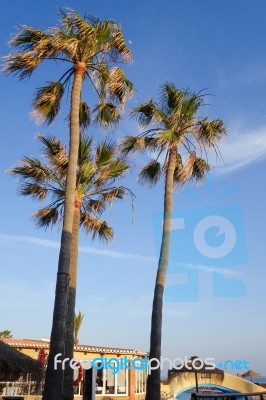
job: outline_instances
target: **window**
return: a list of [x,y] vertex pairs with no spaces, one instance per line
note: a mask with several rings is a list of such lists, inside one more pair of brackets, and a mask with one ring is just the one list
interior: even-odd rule
[[[121,368],[115,375],[112,368],[103,369],[105,368],[101,368],[97,370],[96,379],[96,395],[103,395],[107,394],[112,395],[128,395],[128,372],[125,368]],[[115,362],[110,364],[115,367]]]
[[135,393],[138,394],[145,393],[146,391],[146,390],[147,370],[142,369],[142,370],[135,369]]

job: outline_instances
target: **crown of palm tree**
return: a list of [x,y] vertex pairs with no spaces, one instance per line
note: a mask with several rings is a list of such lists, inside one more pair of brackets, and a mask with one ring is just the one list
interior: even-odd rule
[[206,156],[208,148],[213,148],[219,158],[220,155],[217,144],[226,133],[226,129],[222,120],[216,119],[210,121],[206,118],[199,118],[198,113],[203,103],[203,96],[201,92],[195,93],[188,90],[181,90],[176,88],[173,83],[167,83],[163,85],[160,98],[158,103],[152,99],[147,102],[142,104],[131,111],[131,116],[136,118],[141,127],[146,128],[153,126],[137,136],[127,136],[122,141],[122,149],[126,154],[132,152],[134,153],[147,151],[152,154],[156,153],[156,158],[152,160],[142,168],[139,174],[139,179],[140,183],[149,186],[155,185],[166,171],[171,148],[176,151],[176,165],[174,173],[174,182],[176,186],[184,184],[189,179],[200,181],[204,179],[206,174],[210,171],[210,166],[204,157]]
[[[108,205],[112,205],[113,201],[117,199],[122,199],[129,193],[133,199],[133,194],[130,189],[123,186],[115,185],[115,181],[123,176],[130,167],[125,157],[117,154],[115,142],[105,141],[99,144],[93,150],[92,139],[85,137],[81,139],[79,150],[76,191],[75,200],[81,211],[80,223],[87,233],[91,233],[93,238],[98,237],[107,241],[113,238],[113,230],[104,220],[99,217]],[[38,226],[46,228],[55,224],[62,219],[65,199],[65,191],[66,177],[68,165],[68,155],[65,147],[58,138],[39,136],[39,139],[43,146],[43,153],[46,163],[42,163],[39,159],[31,157],[24,157],[19,165],[11,169],[9,173],[20,177],[19,195],[30,196],[35,199],[42,201],[50,198],[50,203],[36,212],[33,217]]]
[[[61,10],[61,19],[59,28],[51,28],[44,32],[29,26],[23,25],[20,32],[11,39],[10,44],[20,51],[12,53],[5,57],[6,61],[4,71],[8,73],[16,73],[21,80],[30,76],[43,60],[52,60],[69,63],[70,67],[61,77],[58,81],[52,81],[37,90],[33,104],[34,108],[32,114],[39,122],[52,123],[60,110],[60,104],[65,88],[71,77],[78,68],[85,69],[84,79],[88,80],[93,86],[99,97],[99,101],[94,110],[95,120],[104,126],[118,122],[120,118],[120,113],[116,107],[120,104],[122,111],[125,100],[133,94],[133,84],[126,78],[122,69],[118,67],[110,67],[112,63],[121,61],[128,62],[132,60],[132,55],[125,42],[121,27],[112,20],[101,21],[92,17],[82,17],[76,12],[71,10],[67,13]],[[90,110],[84,101],[80,103],[80,114],[85,118],[83,122],[86,126],[90,118]]]

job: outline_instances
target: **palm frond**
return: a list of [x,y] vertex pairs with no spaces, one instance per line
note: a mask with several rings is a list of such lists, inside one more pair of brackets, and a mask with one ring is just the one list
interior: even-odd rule
[[177,154],[176,160],[176,164],[174,172],[174,184],[176,190],[178,188],[185,183],[183,181],[182,179],[183,163],[182,156],[179,154]]
[[167,130],[157,131],[156,134],[156,138],[154,141],[156,142],[157,146],[157,148],[159,148],[164,145],[168,146],[169,145],[172,143],[179,141],[182,137],[182,133],[181,132],[177,132],[173,130],[169,129],[165,129]]
[[43,60],[51,57],[55,57],[62,52],[62,46],[55,41],[52,34],[41,31],[28,26],[22,26],[20,32],[12,37],[10,41],[10,44],[15,47],[19,47],[20,49],[17,53],[11,54],[5,57],[4,72],[17,74],[20,79],[30,76]]
[[114,233],[112,228],[107,224],[107,222],[101,219],[87,214],[81,213],[81,225],[85,230],[86,232],[91,234],[93,239],[97,237],[101,240],[108,242],[112,240],[113,238]]
[[112,202],[116,199],[122,200],[123,199],[131,192],[126,188],[122,186],[119,187],[116,187],[106,191],[107,192],[102,193],[101,198],[103,203],[107,203],[112,204]]
[[83,208],[86,210],[83,212],[87,213],[92,214],[90,213],[101,215],[103,211],[104,211],[106,207],[106,203],[104,201],[97,199],[97,200],[89,198],[88,200],[83,202]]
[[203,98],[202,94],[198,93],[191,92],[188,88],[187,90],[183,92],[182,107],[181,113],[182,121],[184,122],[191,121],[196,115],[203,103]]
[[132,60],[132,56],[131,52],[127,46],[125,40],[124,36],[121,29],[117,26],[115,22],[111,21],[110,20],[110,24],[112,24],[112,29],[110,45],[109,44],[110,49],[109,52],[112,60],[116,62],[120,60],[127,62],[131,62]]
[[36,183],[33,183],[27,182],[25,183],[20,185],[18,189],[18,193],[21,195],[26,196],[30,196],[33,198],[41,201],[45,199],[47,195],[47,188]]
[[85,101],[81,101],[80,103],[79,116],[79,120],[80,128],[83,130],[85,130],[89,125],[91,121],[91,119],[90,110],[88,105]]
[[95,116],[95,121],[102,127],[106,129],[107,128],[111,126],[116,126],[120,120],[121,116],[117,109],[117,108],[113,103],[105,101],[101,101],[95,108],[93,112]]
[[31,114],[34,119],[39,123],[47,122],[47,124],[51,124],[59,113],[61,100],[64,93],[64,89],[63,85],[59,82],[50,82],[45,86],[38,89],[35,96],[33,103],[34,108]]
[[92,18],[94,17],[87,16],[86,19],[82,18],[78,13],[74,11],[70,11],[67,15],[71,20],[73,25],[77,29],[78,33],[82,36],[89,37],[87,36],[95,35],[95,26],[97,25],[98,21],[99,20]]
[[75,314],[74,319],[74,337],[77,338],[78,336],[79,331],[82,324],[84,318],[84,314],[80,313],[82,312],[80,310],[78,314]]
[[111,100],[116,101],[122,106],[122,111],[126,99],[131,97],[133,95],[134,91],[134,87],[132,83],[125,76],[124,72],[121,68],[115,67],[110,71],[109,75],[108,84],[109,93]]
[[160,102],[161,105],[166,114],[168,114],[168,115],[172,113],[180,115],[182,107],[183,94],[181,90],[177,89],[174,84],[170,82],[166,82],[162,87],[161,91]]
[[121,178],[128,169],[129,165],[127,161],[122,159],[117,159],[116,161],[110,164],[99,172],[99,174],[95,180],[94,183],[96,187],[104,185],[110,180]]
[[29,179],[34,181],[38,183],[42,183],[51,178],[52,173],[50,169],[39,160],[39,159],[31,157],[24,157],[21,162],[19,166],[13,168],[7,171],[13,175],[19,176],[22,179]]
[[115,157],[117,148],[115,142],[109,140],[105,140],[105,141],[97,145],[95,158],[95,162],[98,168],[102,168],[111,163]]
[[191,152],[185,164],[184,164],[179,176],[181,182],[185,183],[186,182],[189,180],[193,172],[194,164],[197,158],[196,153],[195,151]]
[[143,103],[139,106],[132,109],[130,113],[130,116],[134,117],[137,121],[140,126],[144,127],[148,126],[151,122],[153,118],[153,114],[155,107],[155,103],[153,99],[151,99],[151,100],[145,103]]
[[12,54],[8,56],[4,57],[6,61],[2,71],[8,74],[12,74],[18,75],[19,79],[23,79],[30,76],[37,67],[38,67],[42,60],[38,58],[31,54],[18,53],[16,54]]
[[141,169],[139,174],[138,181],[144,186],[148,187],[152,187],[156,185],[160,178],[162,173],[161,166],[159,162],[155,160],[151,160],[148,164]]
[[195,181],[196,182],[201,182],[205,180],[206,179],[206,175],[210,172],[211,168],[207,161],[199,157],[197,157],[195,161],[193,166],[193,170],[191,176],[191,180]]
[[217,119],[210,121],[208,121],[206,117],[205,119],[201,120],[199,124],[198,137],[199,140],[208,147],[215,146],[217,142],[219,142],[222,138],[222,137],[226,135],[226,127],[224,123],[221,119]]
[[143,136],[126,136],[121,140],[120,147],[122,152],[126,154],[128,154],[131,152],[135,153],[138,152],[144,151],[146,150],[146,146],[145,139]]
[[38,138],[43,145],[42,151],[51,166],[55,177],[58,174],[65,176],[67,171],[68,165],[68,155],[65,147],[60,140],[52,136],[48,137],[42,136],[44,135],[39,135]]
[[37,226],[43,228],[41,227],[47,228],[56,224],[57,223],[60,216],[58,209],[58,207],[44,207],[36,212],[33,216],[33,218]]

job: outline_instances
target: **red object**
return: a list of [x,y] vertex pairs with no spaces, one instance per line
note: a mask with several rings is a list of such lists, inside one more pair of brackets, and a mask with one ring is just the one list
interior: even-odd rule
[[82,380],[83,374],[83,369],[80,363],[75,364],[78,366],[78,369],[75,369],[74,372],[74,378],[76,374],[76,370],[78,373],[77,377],[74,381],[73,384],[74,386],[78,385],[81,380]]
[[39,350],[38,357],[38,361],[40,361],[44,366],[46,358],[46,354],[44,348],[42,348]]

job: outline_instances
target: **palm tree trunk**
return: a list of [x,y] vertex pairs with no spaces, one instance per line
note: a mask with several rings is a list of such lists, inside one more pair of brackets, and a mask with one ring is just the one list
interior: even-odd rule
[[[166,174],[164,200],[164,215],[162,239],[157,274],[155,286],[152,313],[150,343],[150,351],[149,355],[150,359],[156,359],[160,361],[161,353],[162,321],[163,297],[165,283],[168,266],[170,250],[173,201],[173,181],[176,162],[176,149],[170,149],[168,163]],[[147,384],[146,400],[160,400],[160,366],[158,369],[152,370],[150,375],[148,375]]]
[[[78,260],[78,245],[79,239],[80,217],[80,202],[75,201],[75,206],[73,224],[72,233],[71,250],[70,267],[69,272],[70,276],[69,287],[69,293],[67,313],[66,328],[65,355],[66,358],[72,359],[74,350],[74,321],[75,311],[76,289],[77,276]],[[64,372],[63,397],[64,400],[71,400],[74,398],[73,379],[73,369],[69,367],[69,363],[66,363],[66,368]]]
[[76,180],[76,176],[79,142],[79,110],[81,91],[83,78],[85,71],[85,66],[82,62],[76,66],[71,95],[70,126],[69,159],[66,185],[65,206],[59,258],[53,317],[49,355],[45,381],[43,400],[58,400],[62,399],[63,389],[63,374],[62,365],[58,365],[55,370],[54,361],[56,355],[62,353],[61,359],[65,359],[65,339],[66,317],[69,281],[69,270],[73,220]]

